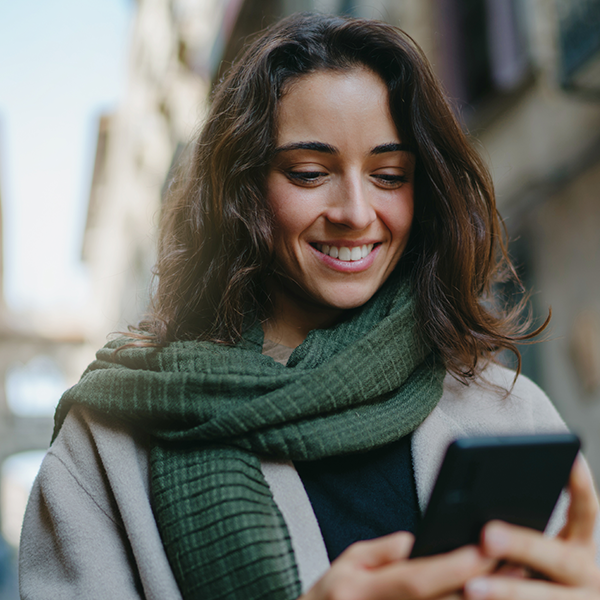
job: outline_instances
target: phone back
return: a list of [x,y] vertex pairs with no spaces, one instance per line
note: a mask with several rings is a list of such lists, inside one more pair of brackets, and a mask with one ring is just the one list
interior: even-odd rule
[[571,467],[580,447],[579,439],[574,434],[548,434],[542,435],[479,437],[456,440],[449,446],[424,517],[418,529],[411,557],[443,553],[464,545],[478,543],[481,529],[486,522],[497,519],[543,531],[546,526],[562,490],[567,483]]

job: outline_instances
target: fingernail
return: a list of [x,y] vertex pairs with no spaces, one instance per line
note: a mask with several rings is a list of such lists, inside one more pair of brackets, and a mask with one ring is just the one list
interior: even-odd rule
[[496,553],[500,553],[507,549],[509,542],[509,537],[506,531],[501,526],[495,525],[490,525],[485,531],[485,537],[484,535],[485,544],[488,548]]
[[488,580],[484,578],[476,578],[467,582],[465,586],[465,591],[467,594],[468,598],[475,600],[482,600],[486,598],[490,590],[490,586]]

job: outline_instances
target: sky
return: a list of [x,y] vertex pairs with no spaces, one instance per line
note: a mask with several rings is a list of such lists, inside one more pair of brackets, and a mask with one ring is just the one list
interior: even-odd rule
[[115,109],[125,85],[129,33],[135,4],[132,0],[0,0],[0,188],[2,195],[4,270],[4,290],[7,304],[15,311],[40,311],[56,309],[78,310],[85,304],[88,285],[85,269],[80,261],[82,237],[94,157],[99,114]]

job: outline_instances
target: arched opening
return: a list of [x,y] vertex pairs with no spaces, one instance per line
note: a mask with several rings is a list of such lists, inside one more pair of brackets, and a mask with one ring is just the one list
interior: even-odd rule
[[56,362],[49,356],[42,354],[34,357],[25,364],[15,364],[7,370],[5,384],[7,403],[12,413],[19,416],[28,417],[38,417],[53,416],[57,402],[67,386],[64,375]]
[[43,450],[34,450],[15,454],[7,458],[2,465],[1,471],[0,496],[0,507],[3,538],[13,547],[18,547],[21,528],[25,510],[30,491],[45,454]]

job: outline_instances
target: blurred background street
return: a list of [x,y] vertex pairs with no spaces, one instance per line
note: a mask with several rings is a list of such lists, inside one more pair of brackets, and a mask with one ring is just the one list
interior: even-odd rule
[[[205,113],[211,87],[228,67],[245,39],[279,18],[298,11],[312,10],[381,19],[405,29],[420,44],[452,99],[455,110],[492,170],[500,210],[511,238],[511,253],[527,286],[533,290],[532,309],[540,324],[552,307],[548,342],[524,347],[524,372],[547,392],[571,428],[580,435],[595,476],[600,482],[600,0],[85,0],[1,0],[0,5],[0,222],[2,239],[0,277],[0,525],[5,544],[0,539],[0,600],[16,598],[14,562],[25,501],[51,435],[53,410],[62,392],[76,381],[110,332],[121,331],[141,317],[148,300],[158,217],[174,166]],[[498,293],[517,294],[508,287]]]

